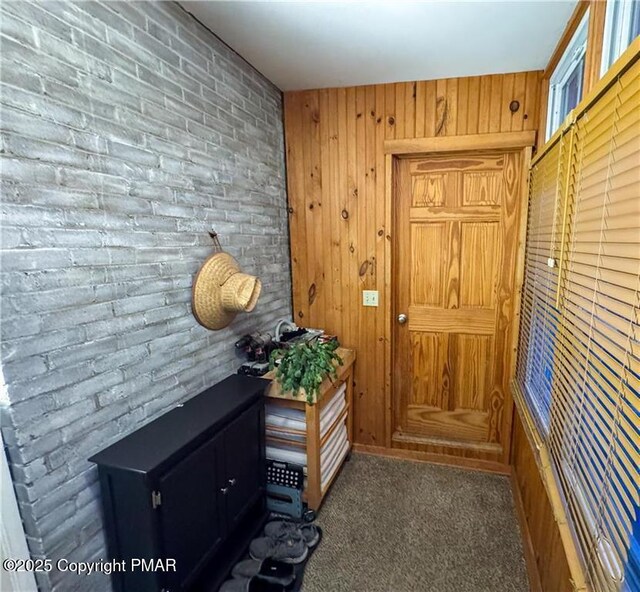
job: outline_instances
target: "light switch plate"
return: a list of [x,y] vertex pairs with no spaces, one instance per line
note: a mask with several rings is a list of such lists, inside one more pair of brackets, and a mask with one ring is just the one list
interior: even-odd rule
[[363,306],[367,306],[378,307],[378,290],[362,290],[363,300]]

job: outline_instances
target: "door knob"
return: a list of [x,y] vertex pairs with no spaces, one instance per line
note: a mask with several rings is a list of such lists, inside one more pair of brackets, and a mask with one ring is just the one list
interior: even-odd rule
[[397,319],[399,324],[404,324],[406,323],[408,318],[406,314],[402,313],[398,315]]
[[221,490],[220,490],[223,495],[226,495],[228,491],[228,489],[226,486],[225,488],[221,488]]
[[235,486],[236,482],[236,479],[234,478],[230,479],[228,481],[231,486]]

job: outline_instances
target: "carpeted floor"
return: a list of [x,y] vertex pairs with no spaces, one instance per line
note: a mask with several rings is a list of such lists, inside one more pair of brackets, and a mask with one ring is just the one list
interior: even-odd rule
[[346,464],[321,508],[317,521],[324,531],[323,540],[311,558],[305,571],[303,592],[525,592],[529,590],[520,534],[508,478],[423,463],[390,459],[354,453],[351,460]]

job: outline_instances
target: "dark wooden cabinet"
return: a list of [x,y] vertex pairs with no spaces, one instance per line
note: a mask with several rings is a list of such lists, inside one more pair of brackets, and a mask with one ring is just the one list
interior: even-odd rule
[[[167,413],[89,459],[98,465],[109,554],[112,560],[125,562],[125,571],[112,573],[115,592],[171,592],[216,590],[266,518],[265,494],[264,391],[266,384],[262,379],[233,375]],[[131,559],[175,559],[175,571],[166,563],[155,565],[161,569],[146,571],[140,565],[135,570]]]

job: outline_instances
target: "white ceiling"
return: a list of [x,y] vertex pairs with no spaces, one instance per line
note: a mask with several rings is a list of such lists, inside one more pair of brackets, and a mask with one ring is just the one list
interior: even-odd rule
[[422,1],[288,1],[207,0],[203,1],[182,1],[182,5],[282,90],[346,86],[414,80],[420,80],[544,69],[576,4],[575,0],[537,1],[511,0],[502,2],[473,0],[464,2],[452,0]]

